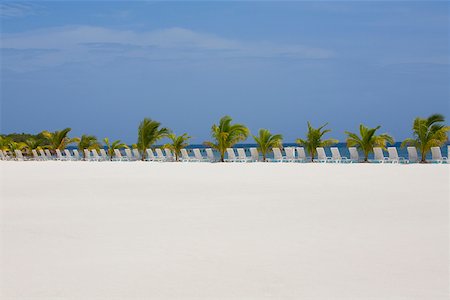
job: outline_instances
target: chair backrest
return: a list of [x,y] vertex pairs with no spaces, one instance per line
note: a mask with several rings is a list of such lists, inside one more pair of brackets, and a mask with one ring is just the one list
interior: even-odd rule
[[122,159],[122,155],[120,151],[120,149],[114,149],[114,155],[117,157],[115,158]]
[[326,154],[325,151],[323,147],[317,147],[316,149],[319,161],[320,160],[326,160],[327,156],[326,158]]
[[291,160],[295,159],[295,148],[291,147],[286,147],[285,150],[286,155],[286,159]]
[[416,147],[407,147],[408,157],[409,162],[414,163],[418,162],[419,160],[417,151]]
[[237,148],[237,150],[238,158],[242,160],[247,160],[247,155],[246,157],[245,149],[243,148]]
[[21,160],[23,160],[23,155],[21,150],[14,150],[14,151],[16,158],[16,159]]
[[199,160],[203,160],[203,157],[200,151],[200,149],[196,148],[197,149],[193,149],[195,159]]
[[208,160],[212,162],[215,161],[215,157],[212,149],[211,148],[207,148],[205,149],[207,156]]
[[298,159],[305,160],[306,160],[306,155],[304,147],[296,147],[296,150]]
[[92,149],[91,151],[92,153],[92,157],[96,159],[99,159],[100,158],[98,153],[96,149]]
[[432,159],[433,160],[442,160],[442,156],[440,147],[431,147]]
[[186,149],[182,148],[184,149],[180,149],[181,156],[183,160],[189,160],[190,158],[188,153]]
[[84,149],[84,154],[86,161],[88,158],[89,160],[91,156],[91,152],[87,149]]
[[227,155],[229,160],[236,160],[236,156],[233,148],[228,148],[226,149]]
[[48,159],[51,159],[52,158],[51,151],[50,153],[49,149],[45,149],[44,151],[46,156],[47,156]]
[[356,147],[349,147],[350,159],[354,161],[359,161],[359,153]]
[[78,150],[76,149],[73,150],[73,155],[76,160],[79,160],[80,158],[80,154]]
[[153,149],[148,148],[147,150],[146,148],[147,158],[149,160],[154,160],[155,158],[154,154],[152,150]]
[[106,160],[107,158],[108,160],[108,156],[105,150],[106,149],[101,148],[100,151],[101,157]]
[[251,157],[253,161],[258,161],[259,159],[259,154],[257,148],[253,148],[255,147],[251,148],[250,149]]
[[273,148],[272,149],[272,150],[274,154],[274,159],[277,160],[282,160],[283,157],[282,156],[281,150],[279,148],[275,147]]
[[374,159],[377,160],[381,161],[384,160],[384,155],[382,149],[379,147],[374,147],[373,149],[374,155]]
[[66,158],[72,158],[72,156],[69,149],[65,149],[64,151]]
[[160,159],[165,159],[164,155],[161,149],[160,148],[156,148],[155,150],[157,158]]
[[0,150],[0,160],[5,160],[6,158],[3,152],[3,150]]
[[129,160],[133,160],[133,156],[131,150],[129,149],[125,149],[125,153],[127,157]]
[[336,160],[340,160],[342,159],[339,149],[336,147],[332,147],[331,146],[330,151],[331,149],[332,159]]
[[39,149],[39,153],[41,157],[42,158],[46,158],[46,155],[43,149]]
[[135,159],[137,160],[141,159],[141,156],[138,149],[132,149],[132,152]]
[[396,147],[388,147],[388,151],[389,159],[392,160],[398,160],[399,158],[398,153]]

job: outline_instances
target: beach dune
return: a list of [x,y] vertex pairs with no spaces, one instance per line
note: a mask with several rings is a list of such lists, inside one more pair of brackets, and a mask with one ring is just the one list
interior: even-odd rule
[[449,299],[449,221],[450,165],[393,165],[357,164],[353,165],[270,163],[241,164],[112,162],[0,162],[1,183],[0,188],[0,299],[333,299]]

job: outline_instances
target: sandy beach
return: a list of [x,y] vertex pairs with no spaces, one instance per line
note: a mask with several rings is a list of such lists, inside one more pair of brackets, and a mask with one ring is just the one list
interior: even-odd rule
[[384,299],[449,299],[449,223],[450,165],[300,164],[262,163],[243,164],[110,162],[0,162],[1,183],[0,220],[0,299]]

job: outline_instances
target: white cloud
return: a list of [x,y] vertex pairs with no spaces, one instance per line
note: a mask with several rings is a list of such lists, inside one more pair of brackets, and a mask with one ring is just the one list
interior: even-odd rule
[[[301,45],[283,45],[266,42],[249,42],[229,39],[210,34],[202,33],[182,28],[172,28],[143,32],[130,31],[88,26],[71,26],[37,30],[16,34],[4,34],[1,39],[3,51],[1,56],[8,56],[9,59],[3,59],[4,66],[14,70],[25,70],[58,65],[71,62],[106,63],[118,57],[124,57],[151,59],[185,59],[230,58],[245,58],[250,57],[261,58],[284,57],[308,59],[322,59],[332,57],[334,52],[325,49],[309,47]],[[24,50],[34,50],[27,54],[26,58],[20,57]],[[50,51],[36,51],[38,50],[52,50]]]
[[7,2],[3,3],[0,3],[0,16],[3,18],[11,18],[22,17],[35,14],[35,6],[25,3],[20,3]]

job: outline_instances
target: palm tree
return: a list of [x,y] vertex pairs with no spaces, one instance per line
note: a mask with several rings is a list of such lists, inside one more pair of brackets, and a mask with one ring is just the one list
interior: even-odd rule
[[171,142],[163,146],[173,151],[175,153],[175,157],[176,161],[178,161],[180,150],[187,147],[189,145],[188,141],[191,137],[186,134],[188,133],[185,133],[179,136],[173,133],[169,133],[167,137],[171,140]]
[[414,146],[420,150],[421,154],[421,162],[424,163],[426,162],[426,154],[430,151],[431,147],[441,147],[448,139],[447,133],[450,129],[450,126],[446,126],[440,123],[445,122],[445,116],[438,114],[434,114],[425,119],[418,117],[414,120],[413,127],[413,134],[414,138],[410,138],[406,139],[402,142],[401,147],[410,146]]
[[266,157],[268,152],[273,148],[276,147],[280,147],[282,146],[282,142],[283,136],[279,134],[272,135],[269,130],[265,129],[260,129],[259,131],[259,135],[257,136],[252,135],[254,139],[258,146],[259,151],[261,152],[263,157],[263,161],[266,161]]
[[228,116],[223,116],[220,120],[218,125],[214,124],[211,129],[212,138],[215,139],[215,142],[205,142],[204,144],[210,147],[215,149],[219,152],[221,157],[221,160],[223,163],[225,154],[227,148],[230,148],[238,142],[246,140],[250,132],[248,128],[241,124],[231,124],[232,118]]
[[119,140],[117,140],[111,143],[110,142],[108,138],[104,138],[103,141],[104,143],[107,148],[107,152],[111,161],[114,154],[114,150],[117,149],[125,148],[129,148],[125,143],[121,143],[121,141]]
[[65,129],[58,131],[53,132],[45,131],[42,132],[42,135],[47,139],[48,143],[47,147],[52,150],[54,151],[57,149],[61,150],[65,149],[68,144],[79,142],[79,138],[70,138],[69,139],[68,134],[71,130],[71,128],[65,128]]
[[323,136],[327,133],[331,131],[330,129],[322,130],[329,124],[327,123],[318,128],[313,128],[308,120],[308,123],[307,121],[308,129],[306,140],[298,138],[295,143],[305,147],[308,152],[311,156],[311,161],[313,161],[317,150],[315,149],[318,147],[328,147],[339,142],[335,139],[330,139],[322,140]]
[[93,149],[98,149],[100,148],[100,144],[95,136],[91,135],[82,135],[78,143],[78,149],[81,153],[82,152],[84,158],[86,158],[85,156],[84,149],[92,150]]
[[23,142],[16,142],[12,140],[9,140],[7,144],[7,148],[4,150],[9,150],[12,155],[16,156],[15,151],[16,150],[22,150],[26,149],[27,145]]
[[352,133],[347,131],[344,132],[348,135],[347,142],[347,147],[356,147],[362,150],[364,154],[364,162],[368,162],[368,156],[370,152],[373,152],[373,147],[380,147],[385,149],[387,143],[393,144],[394,142],[393,137],[386,133],[378,135],[375,135],[376,131],[382,127],[378,126],[374,128],[369,128],[360,123],[359,132],[360,130],[360,137],[356,133]]
[[0,136],[0,150],[4,151],[8,151],[9,150],[8,145],[11,141],[9,138],[4,137]]
[[167,136],[169,133],[169,129],[164,127],[160,129],[160,123],[156,121],[152,120],[146,117],[140,124],[138,131],[138,141],[136,145],[138,149],[141,153],[142,160],[145,160],[146,153],[146,149],[151,147],[154,143],[162,138]]

